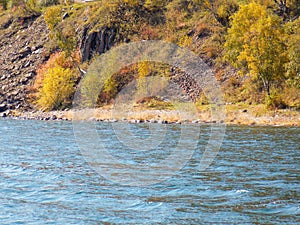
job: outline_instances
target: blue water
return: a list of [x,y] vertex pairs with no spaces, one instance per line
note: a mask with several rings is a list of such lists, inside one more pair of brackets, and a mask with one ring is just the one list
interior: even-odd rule
[[[147,186],[124,186],[107,179],[96,172],[92,165],[87,163],[77,145],[71,122],[20,121],[12,120],[0,120],[0,224],[300,224],[300,128],[284,127],[257,127],[229,126],[226,130],[226,137],[217,157],[208,169],[202,172],[197,170],[200,159],[209,136],[210,126],[201,126],[198,146],[192,157],[182,169],[176,172],[174,176],[164,181]],[[180,125],[166,125],[167,133],[166,138],[160,146],[160,152],[155,155],[143,151],[128,160],[138,160],[143,163],[152,162],[156,156],[159,161],[175,144],[180,132]],[[112,123],[99,123],[95,126],[100,137],[106,140],[106,147],[111,153],[121,158],[130,157],[131,151],[122,151],[121,145],[113,135]],[[147,135],[147,126],[143,124],[131,124],[131,130],[139,134]],[[190,130],[197,129],[192,124]]]

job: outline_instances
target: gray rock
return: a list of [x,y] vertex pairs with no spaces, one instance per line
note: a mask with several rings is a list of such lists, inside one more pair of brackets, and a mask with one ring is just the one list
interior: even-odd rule
[[23,76],[26,78],[32,78],[33,77],[33,73],[28,73]]
[[24,64],[24,68],[28,67],[29,66],[31,62],[29,61]]
[[4,91],[8,89],[8,85],[4,85],[1,87],[2,91]]
[[13,96],[17,96],[19,94],[19,90],[14,90],[16,91],[12,91],[11,94]]
[[7,110],[7,105],[5,104],[0,104],[0,112],[3,112]]
[[51,120],[56,120],[57,118],[57,116],[56,115],[52,115],[51,118]]
[[6,113],[0,113],[0,117],[4,118],[8,116],[7,115]]
[[22,84],[26,84],[26,83],[28,80],[28,78],[24,77],[22,78],[21,78],[19,82]]

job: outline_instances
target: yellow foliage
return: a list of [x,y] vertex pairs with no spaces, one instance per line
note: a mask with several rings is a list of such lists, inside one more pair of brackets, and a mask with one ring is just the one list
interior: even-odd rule
[[138,73],[140,78],[143,78],[149,75],[151,71],[150,64],[148,61],[142,61],[144,62],[139,62],[138,65]]
[[166,2],[161,0],[145,0],[144,6],[147,8],[151,9],[149,10],[153,9],[158,8],[163,8],[165,6]]
[[109,78],[109,79],[105,81],[103,91],[107,100],[111,100],[109,99],[114,98],[117,93],[117,84],[116,80],[112,77]]
[[285,65],[287,70],[287,78],[288,78],[287,82],[292,86],[296,87],[300,90],[300,16],[298,19],[294,21],[289,23],[286,25],[288,30],[289,35],[287,38],[288,51],[287,52],[289,60],[289,62]]
[[284,41],[283,38],[285,34],[279,18],[274,15],[268,13],[267,9],[265,7],[255,3],[250,3],[250,4],[242,6],[238,12],[232,16],[232,25],[228,32],[225,45],[226,52],[225,57],[232,65],[238,68],[245,68],[251,76],[262,81],[264,88],[268,95],[270,95],[270,91],[271,85],[275,82],[280,82],[284,75],[284,64],[286,60]]
[[124,0],[124,3],[125,1],[128,5],[132,6],[136,6],[140,4],[140,1],[138,0]]
[[49,110],[58,109],[67,106],[70,102],[74,93],[75,89],[74,90],[75,82],[75,77],[73,71],[68,68],[66,69],[62,67],[57,65],[57,66],[48,70],[43,80],[43,84],[41,89],[39,90],[37,103],[41,109],[45,110]]
[[193,43],[192,38],[186,35],[182,37],[179,39],[178,45],[181,47],[190,47],[192,44]]
[[[68,58],[65,52],[57,52],[53,54],[52,54],[47,62],[39,68],[37,70],[37,74],[33,88],[37,90],[41,88],[45,74],[47,74],[50,69],[55,67],[58,66],[65,68],[73,69],[74,65],[74,63],[70,56]],[[73,55],[72,56],[77,64],[80,60],[80,58],[78,54],[79,53],[73,53]]]
[[47,25],[49,29],[53,32],[55,28],[59,23],[61,20],[61,13],[62,7],[60,6],[54,6],[47,8],[47,9],[44,14],[44,18]]
[[74,65],[73,60],[79,61],[78,54],[74,53],[72,61],[71,57],[67,57],[65,52],[58,52],[51,55],[49,60],[37,70],[37,76],[34,85],[34,89],[37,90],[37,104],[41,109],[46,110],[51,110],[65,107],[71,103],[71,98],[75,90],[75,83],[78,76],[78,71],[74,69]]

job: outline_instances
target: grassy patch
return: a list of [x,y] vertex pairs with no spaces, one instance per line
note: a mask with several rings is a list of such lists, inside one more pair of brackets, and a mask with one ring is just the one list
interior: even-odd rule
[[141,109],[146,109],[163,110],[172,110],[174,109],[174,105],[170,102],[162,99],[160,97],[154,96],[149,96],[151,97],[146,97],[139,100],[138,100],[134,106],[135,107]]

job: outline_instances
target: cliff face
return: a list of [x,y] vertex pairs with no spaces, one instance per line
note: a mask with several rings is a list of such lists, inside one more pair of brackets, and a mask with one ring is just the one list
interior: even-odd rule
[[10,109],[31,110],[33,105],[28,97],[30,91],[30,87],[35,77],[37,67],[47,59],[49,55],[44,45],[49,41],[48,36],[48,29],[41,15],[40,17],[32,17],[17,19],[7,22],[0,30],[0,112],[2,112]]

